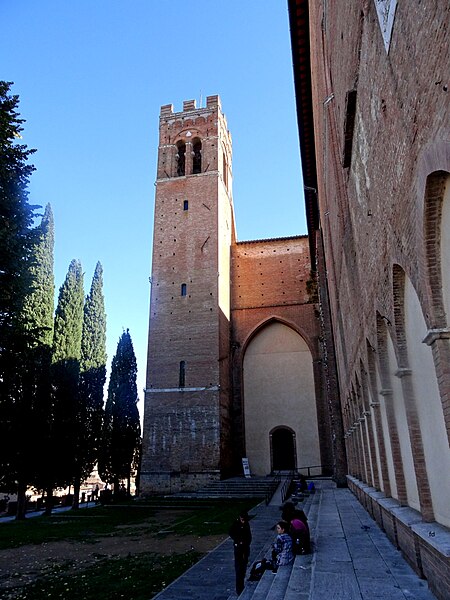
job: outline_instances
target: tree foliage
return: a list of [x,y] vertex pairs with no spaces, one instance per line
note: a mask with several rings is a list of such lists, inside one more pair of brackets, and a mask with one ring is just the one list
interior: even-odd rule
[[30,290],[32,279],[30,264],[34,234],[32,227],[35,208],[29,205],[27,187],[34,167],[26,162],[34,151],[17,142],[21,137],[23,119],[19,117],[18,109],[19,97],[10,93],[11,83],[0,81],[0,483],[9,490],[17,479],[17,445],[20,441],[22,412],[27,410],[27,398],[25,392],[27,367],[27,355],[30,344],[30,333],[24,325],[24,307],[25,299]]
[[53,340],[54,296],[54,221],[53,214],[50,204],[47,204],[40,225],[36,228],[32,248],[30,268],[32,278],[30,291],[25,298],[24,307],[24,312],[25,327],[33,333],[33,345],[51,347]]
[[106,318],[103,291],[103,272],[102,265],[98,262],[96,266],[89,294],[86,298],[84,306],[81,346],[81,355],[79,387],[79,422],[83,424],[83,433],[77,444],[76,455],[76,468],[74,486],[74,508],[78,505],[78,497],[77,490],[81,481],[89,475],[98,459],[103,419],[103,395],[106,376]]
[[32,277],[30,292],[25,299],[23,313],[24,326],[29,333],[28,348],[26,356],[26,367],[24,377],[24,400],[20,418],[17,449],[18,510],[17,518],[24,518],[26,486],[35,482],[42,466],[40,452],[36,452],[36,448],[43,449],[49,432],[49,418],[51,414],[51,385],[50,372],[53,329],[54,291],[53,260],[54,242],[54,226],[51,206],[47,205],[40,224],[35,230],[36,234],[32,248],[31,263],[30,269]]
[[70,483],[74,475],[77,441],[82,435],[82,423],[78,421],[79,412],[79,397],[78,390],[80,367],[84,296],[83,285],[83,275],[80,262],[76,260],[71,261],[66,278],[60,289],[57,307],[55,312],[53,345],[52,352],[52,418],[49,437],[51,445],[48,451],[51,455],[43,473],[47,475],[48,479],[45,487],[54,486],[64,486]]
[[137,403],[138,399],[136,382],[137,366],[131,337],[128,330],[122,334],[118,343],[117,350],[112,362],[107,401],[106,400],[103,434],[103,443],[99,465],[99,471],[102,478],[106,481],[114,484],[116,491],[119,480],[129,478],[134,456],[140,442],[140,424]]

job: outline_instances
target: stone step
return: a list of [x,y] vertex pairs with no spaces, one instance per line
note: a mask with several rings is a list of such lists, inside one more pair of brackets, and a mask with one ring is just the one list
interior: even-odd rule
[[293,565],[280,566],[277,572],[273,578],[272,584],[266,596],[265,595],[265,600],[279,600],[284,597],[291,576]]
[[[265,600],[274,581],[278,574],[275,574],[270,571],[266,571],[256,586],[252,588],[246,587],[240,597],[244,600]],[[248,589],[249,595],[244,598],[244,594]]]
[[291,574],[284,596],[284,600],[308,600],[309,598],[312,572],[312,555],[297,556],[293,565]]
[[[275,574],[270,571],[266,571],[259,582],[246,582],[246,586],[243,592],[239,597],[239,600],[307,600],[309,597],[311,578],[312,553],[311,555],[296,556],[293,564],[280,567]],[[310,526],[312,530],[315,528],[315,521],[317,514],[319,503],[319,494],[317,495],[312,495],[305,499],[303,503],[298,505],[304,510],[307,515]],[[261,557],[270,558],[272,542],[274,541],[274,537],[266,541]],[[230,596],[228,600],[234,600],[234,596]]]
[[238,478],[233,478],[227,480],[211,482],[203,488],[195,492],[179,493],[175,495],[179,498],[225,498],[229,499],[236,498],[249,498],[254,497],[263,498],[272,492],[274,492],[279,483],[273,478],[250,479]]

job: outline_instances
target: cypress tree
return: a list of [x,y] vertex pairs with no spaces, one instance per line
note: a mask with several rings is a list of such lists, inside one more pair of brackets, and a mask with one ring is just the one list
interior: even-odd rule
[[42,447],[42,441],[48,434],[48,425],[51,412],[51,383],[50,379],[51,349],[53,332],[54,288],[53,263],[54,235],[54,225],[51,207],[47,205],[40,224],[35,231],[30,270],[32,278],[30,293],[26,296],[23,311],[23,320],[26,330],[30,333],[24,378],[24,404],[21,412],[19,432],[20,440],[16,456],[18,489],[18,502],[17,519],[25,518],[25,493],[28,485],[34,483],[40,468],[40,458],[34,449]]
[[100,441],[103,418],[103,394],[106,377],[106,317],[104,305],[103,286],[103,270],[99,261],[96,266],[90,290],[84,305],[84,309],[81,348],[81,365],[79,393],[80,422],[84,423],[83,434],[78,443],[77,452],[76,470],[74,482],[74,496],[73,507],[78,509],[80,482],[89,475],[98,459]]
[[40,225],[36,228],[33,242],[30,268],[32,279],[30,292],[25,298],[23,314],[26,328],[33,332],[33,346],[42,346],[51,347],[53,339],[54,297],[54,220],[51,205],[47,203]]
[[[79,422],[79,396],[78,391],[80,366],[84,295],[83,286],[83,275],[80,262],[72,259],[65,280],[60,289],[55,315],[52,354],[52,417],[50,425],[46,461],[41,472],[41,486],[46,488],[49,502],[51,501],[52,489],[57,486],[63,487],[71,483],[75,472],[76,450],[78,441],[82,435],[81,428],[84,424]],[[47,504],[47,513],[52,505]]]
[[10,94],[11,83],[0,81],[0,484],[3,489],[15,492],[18,466],[17,457],[23,415],[28,409],[26,396],[24,392],[27,356],[30,335],[24,325],[23,312],[25,299],[30,290],[31,281],[30,260],[33,237],[32,225],[35,208],[29,205],[27,187],[34,167],[26,162],[35,150],[29,150],[26,145],[16,143],[21,137],[23,119],[19,118],[18,110],[19,96]]
[[138,398],[136,381],[137,366],[131,337],[128,330],[119,339],[116,353],[112,361],[111,371],[105,410],[103,433],[103,443],[99,465],[99,471],[102,479],[114,485],[114,494],[118,492],[119,479],[125,479],[129,482],[133,460],[140,443],[140,428],[139,413],[137,407]]

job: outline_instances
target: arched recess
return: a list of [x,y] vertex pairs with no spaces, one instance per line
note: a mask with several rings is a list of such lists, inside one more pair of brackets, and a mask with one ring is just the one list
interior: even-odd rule
[[418,296],[409,278],[405,277],[404,299],[405,311],[405,335],[412,381],[415,395],[426,466],[426,470],[429,482],[434,518],[439,522],[450,527],[450,455],[443,411],[432,353],[429,346],[423,343],[427,331],[427,327]]
[[361,382],[361,372],[355,374],[355,391],[357,403],[357,419],[359,426],[358,426],[360,433],[360,443],[362,451],[363,465],[363,469],[362,473],[364,482],[372,484],[372,480],[370,460],[370,451],[369,442],[366,425],[366,419],[364,403],[364,394]]
[[362,415],[363,419],[362,424],[366,441],[368,458],[367,481],[370,485],[379,488],[379,482],[376,461],[376,454],[373,430],[372,421],[372,414],[370,410],[369,403],[368,376],[367,370],[362,360],[360,360],[360,373],[361,383],[360,390],[362,402]]
[[403,467],[401,456],[399,437],[394,407],[392,383],[390,375],[390,358],[388,349],[390,337],[386,327],[386,318],[377,313],[377,332],[378,362],[376,368],[377,390],[380,407],[381,420],[384,443],[386,451],[387,468],[389,479],[389,485],[392,496],[397,499],[403,504],[407,504],[407,499]]
[[394,456],[394,461],[401,459],[401,470],[403,473],[406,492],[406,500],[409,506],[419,511],[421,509],[419,500],[419,496],[409,428],[404,395],[402,385],[399,366],[392,338],[389,332],[387,336],[387,354],[389,369],[389,377],[392,393],[389,400],[392,404],[400,451],[400,457]]
[[371,415],[372,429],[374,440],[376,463],[376,468],[378,472],[378,486],[388,497],[391,493],[385,442],[383,431],[381,408],[377,390],[377,383],[379,379],[377,375],[377,369],[375,357],[376,350],[368,340],[366,340],[367,350],[368,372],[368,390],[369,404]]
[[252,472],[258,475],[267,475],[271,470],[270,432],[281,426],[289,426],[295,434],[296,444],[296,467],[321,465],[318,428],[315,387],[311,352],[304,338],[291,327],[277,320],[272,320],[259,327],[245,345],[243,364],[244,416],[246,452]]
[[424,202],[424,237],[428,276],[430,287],[432,306],[432,326],[437,327],[448,327],[450,320],[450,274],[449,270],[450,250],[450,173],[439,171],[428,176],[426,184]]
[[[398,368],[395,374],[400,381],[402,390],[409,438],[412,454],[413,466],[417,485],[419,506],[409,502],[413,507],[421,511],[425,520],[433,520],[434,516],[430,498],[428,478],[424,455],[423,442],[420,427],[414,381],[414,374],[410,367],[409,357],[410,349],[407,341],[405,321],[405,291],[406,273],[398,264],[393,265],[393,295],[394,319]],[[405,468],[406,484],[410,486],[411,473]],[[402,435],[407,436],[406,431]]]
[[[450,446],[450,393],[449,376],[447,367],[450,362],[450,271],[450,177],[449,170],[432,172],[427,178],[424,194],[424,244],[426,256],[427,272],[431,300],[429,328],[423,341],[431,348],[435,365],[443,411],[448,443]],[[448,152],[448,161],[450,164],[450,144],[446,144],[445,148]]]
[[350,400],[349,404],[352,426],[354,429],[353,435],[354,443],[354,451],[356,459],[356,464],[355,464],[357,476],[361,481],[367,481],[366,474],[366,459],[364,449],[364,443],[361,426],[360,415],[361,415],[359,403],[359,397],[356,391],[359,385],[358,380],[357,379],[356,384],[351,383]]

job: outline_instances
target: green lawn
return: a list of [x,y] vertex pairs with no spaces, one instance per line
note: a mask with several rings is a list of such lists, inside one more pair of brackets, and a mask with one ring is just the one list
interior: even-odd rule
[[[215,501],[181,500],[155,498],[148,502],[137,501],[128,505],[99,507],[54,514],[49,517],[40,517],[0,524],[0,549],[6,549],[61,540],[87,543],[103,536],[126,536],[135,538],[145,530],[145,535],[153,535],[163,543],[164,537],[171,532],[179,536],[202,536],[226,534],[232,521],[242,509],[250,510],[260,500],[234,501]],[[94,565],[75,564],[68,561],[40,578],[36,583],[28,585],[24,588],[15,588],[13,598],[20,600],[37,600],[43,598],[75,598],[79,600],[108,599],[148,600],[201,558],[200,552],[192,551],[180,554],[162,555],[153,552],[131,553],[126,557],[110,556],[100,556]],[[164,515],[164,523],[158,522],[156,515]],[[4,597],[0,580],[0,597]]]

